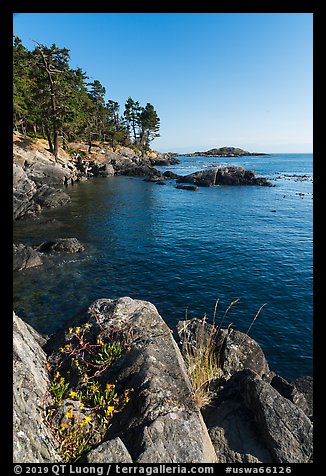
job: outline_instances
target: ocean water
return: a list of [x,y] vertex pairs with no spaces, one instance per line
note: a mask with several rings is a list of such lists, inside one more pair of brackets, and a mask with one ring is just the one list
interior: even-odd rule
[[116,298],[124,296],[151,301],[173,330],[180,319],[206,316],[212,320],[215,303],[219,299],[216,320],[220,320],[231,301],[241,298],[227,313],[224,324],[246,332],[260,307],[265,304],[250,331],[250,335],[262,346],[272,370],[289,380],[312,373],[312,335],[313,293],[312,289],[313,161],[312,154],[273,154],[269,156],[234,158],[181,157],[182,164],[157,168],[185,175],[213,165],[229,164],[240,165],[270,179],[274,187],[244,186],[221,186],[202,188],[195,192],[176,189],[173,179],[164,186],[145,182],[140,177],[100,177],[67,188],[72,203],[60,209],[47,210],[37,219],[21,221],[14,225],[14,242],[32,244],[60,237],[76,237],[86,246],[85,253],[47,258],[45,266],[14,273],[14,308],[17,314],[44,334],[54,332],[97,298]]

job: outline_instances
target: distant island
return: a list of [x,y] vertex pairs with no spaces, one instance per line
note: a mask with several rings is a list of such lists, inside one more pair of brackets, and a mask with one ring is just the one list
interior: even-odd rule
[[234,147],[225,146],[220,148],[214,148],[204,152],[200,152],[198,151],[190,153],[180,154],[172,154],[178,156],[201,156],[222,157],[228,157],[251,156],[265,156],[270,154],[263,153],[253,152],[246,151],[240,148]]

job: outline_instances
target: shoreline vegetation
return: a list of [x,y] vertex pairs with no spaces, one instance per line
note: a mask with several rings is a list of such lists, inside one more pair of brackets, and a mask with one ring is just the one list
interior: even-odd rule
[[[222,325],[226,313],[235,302],[217,319],[217,303],[211,324],[207,317],[178,322],[176,339],[153,304],[127,297],[114,300],[106,298],[96,300],[83,312],[77,309],[74,322],[50,336],[43,336],[13,313],[13,383],[14,397],[13,454],[15,463],[111,463],[304,463],[312,461],[312,378],[308,376],[288,382],[270,369],[262,349],[249,335]],[[266,179],[240,167],[214,167],[182,177],[170,171],[161,172],[154,167],[180,163],[176,156],[195,155],[227,157],[267,154],[246,152],[239,148],[227,147],[189,154],[158,153],[150,148],[151,141],[159,135],[160,119],[151,103],[143,105],[129,97],[121,115],[119,103],[111,99],[105,103],[106,88],[97,80],[89,82],[86,73],[69,65],[69,50],[55,45],[48,47],[35,42],[35,50],[27,50],[18,37],[14,37],[13,221],[35,219],[44,209],[65,206],[70,200],[68,188],[79,182],[93,178],[120,175],[141,177],[154,185],[165,185],[167,180],[175,180],[177,189],[197,190],[199,186],[230,185],[271,185]],[[45,264],[47,257],[57,253],[79,253],[85,246],[75,238],[59,238],[29,246],[13,243],[13,267],[15,272]],[[253,319],[254,324],[263,304]]]

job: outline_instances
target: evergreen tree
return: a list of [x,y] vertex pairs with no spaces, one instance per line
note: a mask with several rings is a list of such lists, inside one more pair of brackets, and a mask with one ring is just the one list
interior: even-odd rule
[[125,103],[125,107],[124,116],[127,122],[128,131],[132,130],[134,145],[138,142],[139,137],[140,123],[140,117],[142,109],[138,101],[134,101],[130,96]]
[[159,134],[160,120],[153,106],[148,102],[145,107],[142,111],[140,115],[141,134],[140,139],[140,145],[146,150],[148,150],[150,142],[155,138],[160,136]]
[[147,103],[145,107],[141,107],[139,102],[129,97],[125,104],[124,114],[120,116],[118,102],[111,99],[105,104],[106,88],[97,80],[87,84],[88,75],[79,68],[75,69],[70,68],[69,63],[70,58],[68,49],[59,47],[54,44],[50,47],[35,42],[37,46],[32,52],[26,49],[19,38],[14,36],[13,47],[13,114],[14,128],[17,132],[36,137],[41,135],[48,140],[50,150],[57,159],[60,137],[64,148],[67,142],[82,140],[88,141],[90,153],[93,139],[101,141],[109,140],[114,149],[118,144],[130,145],[131,137],[135,146],[147,150],[151,141],[158,136],[160,121],[154,108],[151,104]]
[[45,122],[50,151],[52,152],[57,161],[59,142],[58,142],[60,126],[64,119],[66,108],[65,102],[67,94],[67,74],[69,70],[69,50],[65,48],[59,48],[54,44],[49,48],[36,42],[37,46],[34,53],[39,56],[39,60],[37,64],[39,68],[38,84],[40,93],[45,105],[48,105],[45,109],[50,116],[50,122],[45,118]]

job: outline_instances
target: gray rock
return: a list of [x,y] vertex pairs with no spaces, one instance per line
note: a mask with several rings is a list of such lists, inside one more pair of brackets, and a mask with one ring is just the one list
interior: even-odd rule
[[312,417],[313,413],[313,378],[310,376],[303,376],[305,377],[298,378],[291,383],[297,388],[300,393],[304,395],[308,407],[307,409],[307,413],[309,417]]
[[164,177],[159,175],[153,175],[155,176],[150,176],[144,179],[144,181],[149,182],[160,183],[164,183]]
[[238,371],[245,369],[250,369],[260,376],[268,380],[270,379],[270,372],[268,363],[262,350],[258,343],[248,335],[236,330],[231,329],[231,331],[223,330],[218,334],[217,346],[220,351],[220,364],[226,378],[229,378]]
[[216,455],[200,412],[194,405],[191,386],[182,357],[169,329],[155,308],[151,303],[125,297],[117,300],[101,299],[94,302],[88,309],[89,317],[98,325],[108,330],[119,327],[132,335],[132,349],[122,357],[113,379],[123,388],[134,388],[131,400],[117,420],[113,419],[106,436],[109,440],[120,436],[135,463],[167,463],[172,462],[207,463],[216,461]]
[[254,172],[245,169],[241,167],[228,166],[226,167],[214,167],[190,174],[180,178],[176,181],[179,183],[193,183],[200,186],[225,185],[260,185],[271,186],[271,183],[264,178],[256,178]]
[[119,437],[106,441],[99,445],[97,448],[93,449],[87,454],[86,459],[87,463],[133,463],[130,455],[126,447],[122,441]]
[[58,446],[50,430],[43,421],[42,406],[47,392],[48,382],[46,367],[46,356],[40,345],[44,339],[26,324],[14,313],[13,318],[13,459],[15,463],[52,463],[61,461],[58,451]]
[[20,165],[13,164],[13,214],[14,220],[19,219],[28,214],[32,215],[38,213],[41,207],[35,203],[33,199],[37,189],[36,185],[33,181],[29,179],[26,173]]
[[33,267],[42,265],[43,263],[42,259],[37,251],[32,248],[33,247],[26,246],[22,244],[13,244],[13,270],[21,270]]
[[175,172],[169,171],[165,171],[164,173],[163,171],[163,176],[168,179],[177,179],[181,177],[180,175],[173,173]]
[[112,165],[113,164],[107,163],[102,167],[100,169],[99,174],[104,177],[113,176],[115,173],[114,169]]
[[274,461],[280,463],[306,463],[311,461],[313,448],[313,427],[311,422],[304,412],[290,401],[279,394],[271,385],[264,381],[256,374],[248,369],[238,373],[239,390],[247,408],[252,412],[254,421],[261,435],[261,438],[273,457]]
[[[223,397],[227,393],[227,389],[223,389],[220,395],[219,401],[208,407],[203,410],[203,416],[220,463],[268,463],[273,462],[273,458],[261,439],[261,437],[253,420],[251,412],[246,408],[243,402],[237,393]],[[231,384],[232,379],[227,383]]]
[[298,389],[295,385],[288,382],[285,379],[278,375],[275,375],[271,381],[271,385],[284,397],[288,399],[297,406],[309,416],[309,406],[305,397]]
[[34,201],[39,204],[41,208],[53,208],[65,205],[70,202],[70,196],[61,189],[56,189],[45,184],[44,183],[37,191],[33,198]]
[[196,191],[198,190],[198,186],[189,184],[190,185],[184,185],[180,184],[176,186],[177,189],[188,190],[192,191]]
[[116,174],[120,175],[135,176],[150,176],[148,177],[158,176],[162,178],[163,176],[160,172],[150,165],[146,163],[138,164],[132,163],[132,164],[119,169],[117,170],[115,167],[116,173]]
[[59,238],[52,241],[48,241],[44,242],[39,245],[37,245],[36,250],[43,253],[53,253],[51,252],[60,253],[77,253],[81,252],[85,250],[84,246],[75,238]]
[[26,170],[28,176],[31,180],[35,182],[37,186],[46,185],[53,187],[57,187],[62,185],[66,183],[68,179],[73,179],[76,177],[76,173],[72,170],[65,164],[65,166],[55,163],[43,158],[39,157],[34,159],[33,163]]

